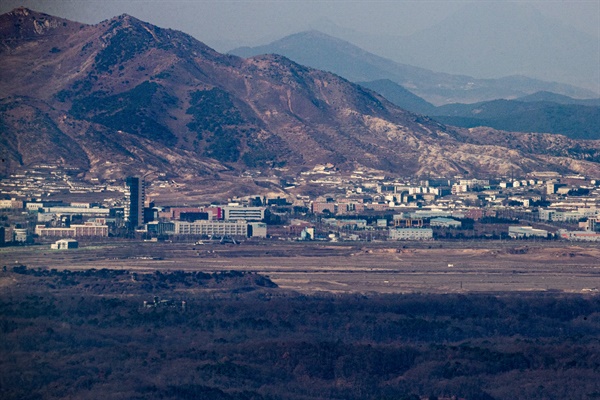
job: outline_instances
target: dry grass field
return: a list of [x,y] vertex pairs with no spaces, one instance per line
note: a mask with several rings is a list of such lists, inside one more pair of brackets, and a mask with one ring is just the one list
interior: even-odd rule
[[600,250],[598,246],[587,244],[577,245],[561,242],[465,242],[391,243],[387,242],[362,244],[330,243],[304,243],[275,241],[247,242],[239,245],[209,243],[202,245],[180,242],[152,243],[136,241],[81,242],[79,250],[49,250],[49,245],[22,247],[11,247],[0,249],[0,266],[26,265],[30,268],[45,267],[59,269],[125,269],[151,272],[155,270],[216,271],[254,271],[268,276],[281,287],[304,293],[326,292],[341,293],[445,293],[548,291],[559,291],[571,293],[596,293],[600,285]]

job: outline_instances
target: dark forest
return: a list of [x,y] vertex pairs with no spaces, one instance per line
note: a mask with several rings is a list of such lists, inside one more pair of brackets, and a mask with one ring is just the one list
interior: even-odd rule
[[141,273],[111,270],[66,271],[31,269],[21,266],[0,271],[2,286],[0,301],[0,397],[4,399],[304,399],[600,399],[600,298],[556,292],[512,294],[433,295],[429,294],[384,295],[304,295],[279,289],[268,277],[240,272],[207,273],[197,272]]

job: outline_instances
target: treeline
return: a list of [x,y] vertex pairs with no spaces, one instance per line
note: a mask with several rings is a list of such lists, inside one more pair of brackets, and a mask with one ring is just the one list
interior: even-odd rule
[[[600,337],[600,297],[547,293],[480,295],[331,295],[307,296],[283,291],[275,287],[258,286],[256,290],[238,290],[254,286],[239,281],[256,279],[259,275],[238,273],[210,274],[181,272],[145,274],[106,270],[78,272],[34,270],[18,267],[0,273],[0,281],[5,283],[0,300],[0,398],[7,399],[109,398],[114,399],[430,399],[438,398],[495,399],[587,399],[600,397]],[[127,292],[121,282],[145,279],[168,286],[155,285],[152,292]],[[159,307],[153,298],[186,302],[186,307]],[[107,292],[91,291],[84,285],[99,284],[103,279]],[[57,284],[64,279],[73,281],[77,284]]]
[[261,288],[274,288],[278,286],[267,277],[252,272],[234,271],[222,271],[210,273],[200,272],[188,272],[180,270],[162,272],[158,270],[152,273],[142,273],[124,270],[98,269],[77,270],[73,271],[42,268],[33,269],[20,265],[9,269],[5,266],[1,269],[5,272],[11,271],[16,274],[30,277],[35,284],[44,286],[50,289],[63,289],[69,286],[75,291],[104,293],[125,293],[132,294],[139,293],[158,294],[164,291],[168,292],[179,289],[208,288],[218,288],[222,286],[226,291],[235,290],[250,291]]

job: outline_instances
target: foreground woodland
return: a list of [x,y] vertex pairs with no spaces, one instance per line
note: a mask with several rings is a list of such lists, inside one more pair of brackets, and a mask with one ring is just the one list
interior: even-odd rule
[[266,277],[252,273],[232,272],[209,273],[196,272],[140,273],[110,270],[60,271],[17,266],[0,271],[0,397],[4,399],[249,399],[420,399],[449,398],[480,399],[600,399],[600,297],[549,292],[512,294],[433,295],[429,294],[391,295],[303,295],[281,289]]

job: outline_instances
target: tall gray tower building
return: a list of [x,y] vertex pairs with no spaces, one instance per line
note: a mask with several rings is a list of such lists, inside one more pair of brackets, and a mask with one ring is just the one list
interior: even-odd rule
[[137,177],[126,177],[126,183],[127,189],[126,194],[124,212],[125,221],[126,221],[130,229],[134,229],[143,224],[143,216],[145,200],[145,191],[143,178]]

